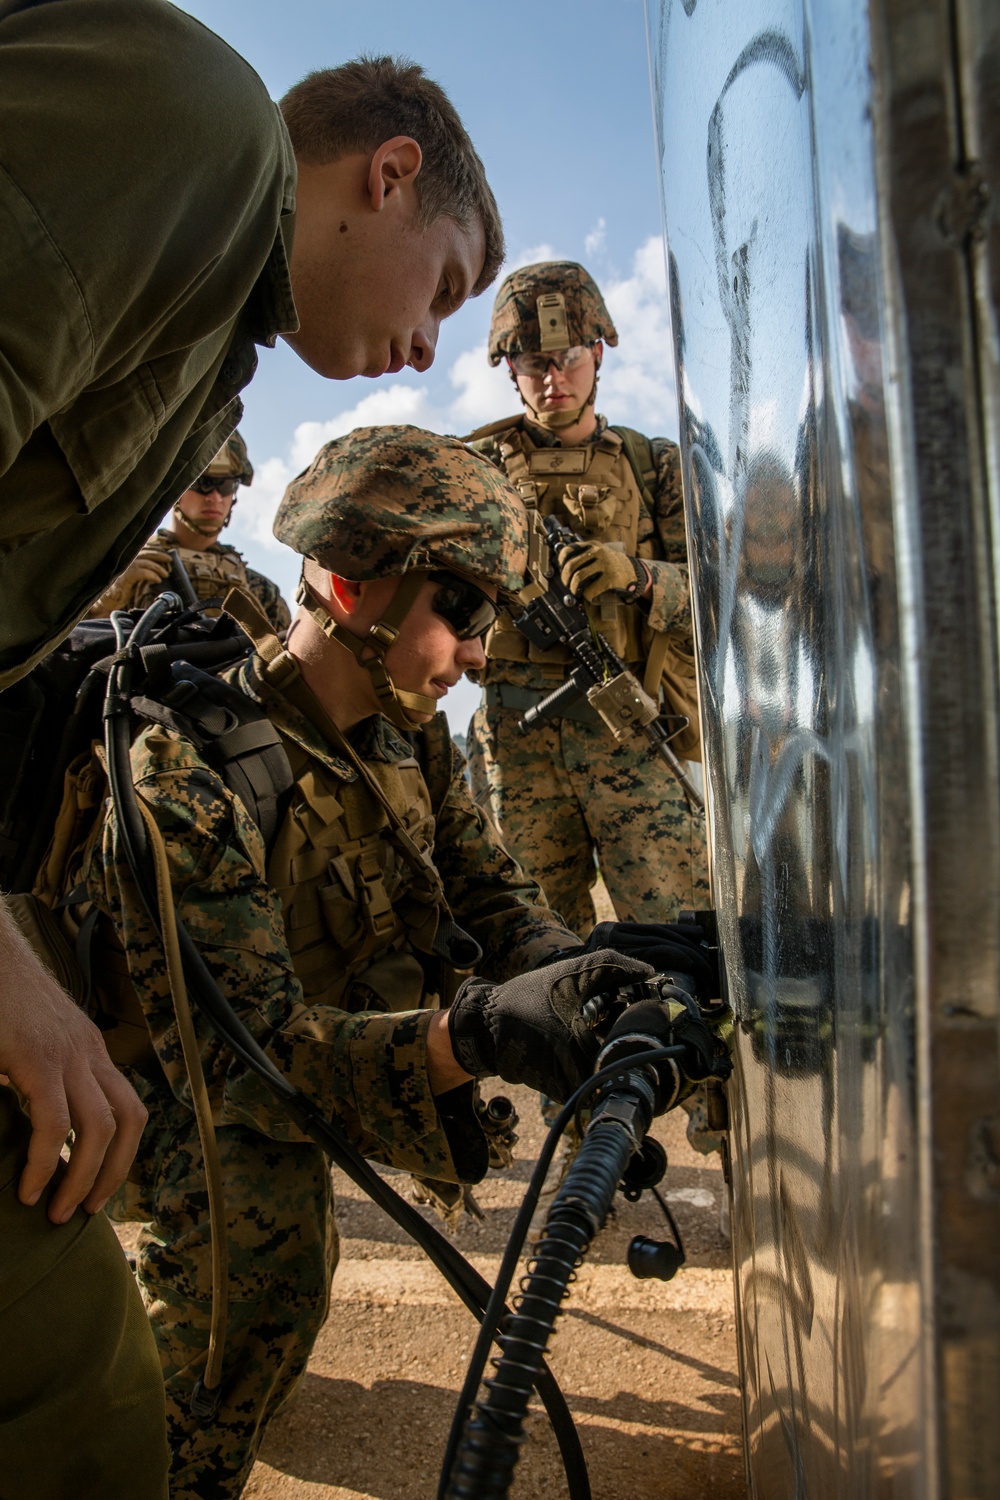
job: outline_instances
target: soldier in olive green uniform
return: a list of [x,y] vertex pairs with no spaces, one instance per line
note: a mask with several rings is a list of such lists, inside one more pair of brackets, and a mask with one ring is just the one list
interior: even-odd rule
[[[585,542],[563,564],[563,582],[586,601],[594,629],[605,635],[655,698],[663,682],[692,681],[692,642],[679,452],[672,442],[610,427],[593,409],[603,343],[618,344],[617,334],[597,286],[582,267],[572,262],[549,262],[523,267],[507,277],[496,298],[488,345],[492,365],[506,357],[526,411],[471,434],[471,447],[502,468],[520,493],[530,514],[555,515]],[[483,701],[472,721],[469,740],[470,773],[476,798],[489,808],[512,852],[541,885],[550,903],[582,937],[592,928],[595,853],[619,919],[669,921],[680,910],[708,903],[704,819],[690,810],[679,782],[639,736],[617,745],[584,699],[557,719],[519,733],[521,715],[562,682],[573,667],[568,651],[536,649],[502,615],[488,639]],[[696,724],[674,747],[682,756],[699,754]]]
[[145,608],[165,589],[178,589],[178,582],[172,575],[172,553],[175,549],[195,593],[200,600],[222,599],[232,587],[242,587],[258,601],[276,631],[283,632],[290,622],[290,614],[277,584],[247,565],[238,550],[217,540],[222,530],[229,524],[239,485],[252,485],[253,473],[244,440],[238,432],[231,436],[198,481],[174,503],[170,524],[159,529],[128,568],[94,604],[89,617],[105,617],[118,609]]
[[[149,726],[132,746],[132,771],[141,796],[163,834],[176,907],[222,988],[287,1077],[332,1115],[364,1155],[438,1180],[476,1181],[489,1159],[472,1104],[472,1076],[494,1073],[564,1096],[592,1065],[597,1046],[578,1015],[585,995],[626,982],[646,966],[610,953],[586,953],[528,973],[576,943],[472,802],[438,702],[467,668],[484,665],[481,636],[495,617],[496,592],[510,599],[523,582],[527,526],[518,498],[498,473],[456,441],[405,427],[359,430],[327,446],[285,495],[274,527],[279,538],[306,555],[300,606],[284,647],[245,594],[227,606],[256,638],[257,651],[229,680],[262,706],[281,738],[295,781],[271,849],[241,804],[190,742],[171,729]],[[209,1334],[211,1242],[202,1160],[161,946],[131,879],[113,814],[91,839],[84,861],[88,892],[101,913],[93,967],[104,1011],[146,1028],[146,1049],[127,1070],[151,1114],[134,1171],[112,1206],[114,1217],[143,1221],[137,1266],[163,1362],[173,1463],[172,1500],[239,1495],[266,1422],[299,1377],[327,1309],[337,1246],[327,1162],[270,1095],[199,1019],[199,1043],[222,1162],[229,1257],[229,1318],[217,1416],[203,1426],[190,1413],[191,1388],[204,1371]],[[481,979],[467,981],[447,1013],[436,1010],[454,950],[454,922],[481,946]],[[566,998],[558,1019],[550,997],[557,985]]]
[[[7,688],[59,642],[138,552],[152,529],[210,462],[241,416],[239,393],[253,376],[259,347],[285,337],[311,366],[329,379],[381,373],[396,356],[420,371],[431,365],[440,321],[493,281],[504,251],[500,221],[481,163],[449,100],[416,66],[375,57],[310,75],[277,108],[251,66],[202,24],[165,0],[0,0],[0,687]],[[129,1270],[99,1209],[126,1171],[145,1118],[137,1099],[108,1058],[100,1034],[40,965],[0,899],[0,1068],[30,1106],[30,1127],[13,1091],[0,1085],[0,1482],[5,1500],[157,1500],[166,1487],[166,1449],[158,1360]],[[67,1166],[59,1158],[71,1126],[75,1137]]]

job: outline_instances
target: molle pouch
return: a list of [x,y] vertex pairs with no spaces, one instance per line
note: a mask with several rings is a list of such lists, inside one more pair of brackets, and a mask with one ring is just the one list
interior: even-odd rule
[[394,911],[377,851],[373,848],[361,850],[352,862],[342,855],[333,857],[329,871],[338,878],[318,891],[324,926],[348,963],[354,964],[379,951],[384,951],[400,933],[401,925]]
[[497,620],[487,635],[484,648],[488,657],[494,659],[521,661],[528,661],[529,643],[525,637],[517,630],[508,614],[501,610],[498,615]]
[[669,715],[687,717],[689,726],[671,740],[673,751],[683,759],[700,760],[702,755],[696,659],[692,639],[681,631],[651,634],[643,686],[647,693],[654,694],[662,688],[665,712]]
[[63,795],[50,842],[38,871],[32,893],[49,907],[54,908],[60,896],[73,882],[67,879],[67,873],[78,861],[80,851],[96,823],[106,789],[106,778],[99,762],[89,750],[74,758],[65,771]]
[[562,499],[562,503],[576,530],[598,537],[603,537],[619,511],[620,499],[610,486],[589,484],[567,484]]
[[[324,927],[341,952],[345,961],[349,964],[364,958],[371,950],[370,936],[366,929],[356,900],[345,896],[340,888],[334,884],[320,888],[318,895]],[[300,964],[296,955],[296,970]]]

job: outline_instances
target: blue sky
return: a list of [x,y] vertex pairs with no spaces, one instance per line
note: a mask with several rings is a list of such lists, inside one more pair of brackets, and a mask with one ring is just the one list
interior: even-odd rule
[[[331,0],[201,0],[183,5],[248,58],[276,99],[306,72],[368,52],[402,54],[420,63],[449,93],[477,145],[504,217],[511,265],[556,256],[581,260],[601,284],[618,327],[621,346],[608,352],[597,405],[610,419],[674,437],[677,426],[642,0],[579,0],[571,7],[485,0]],[[246,414],[242,427],[258,477],[241,498],[227,536],[252,564],[277,579],[290,599],[297,579],[297,561],[270,538],[270,522],[285,485],[311,458],[321,443],[362,423],[408,421],[437,430],[463,432],[516,409],[516,398],[504,374],[488,370],[484,351],[493,291],[488,291],[444,324],[433,369],[421,378],[408,371],[376,380],[324,381],[281,344],[274,352],[262,351],[258,373],[244,396]],[[475,695],[465,683],[447,701],[453,727],[464,728]]]

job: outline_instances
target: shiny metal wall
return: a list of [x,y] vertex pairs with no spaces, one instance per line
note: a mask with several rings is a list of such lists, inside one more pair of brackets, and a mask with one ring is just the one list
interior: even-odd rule
[[707,750],[716,904],[738,1026],[736,1078],[731,1088],[735,1260],[750,1490],[760,1500],[800,1497],[983,1497],[1000,1495],[1000,1075],[998,1071],[1000,840],[996,591],[1000,537],[997,281],[1000,270],[1000,7],[992,0],[677,0],[647,0],[654,111],[660,159]]

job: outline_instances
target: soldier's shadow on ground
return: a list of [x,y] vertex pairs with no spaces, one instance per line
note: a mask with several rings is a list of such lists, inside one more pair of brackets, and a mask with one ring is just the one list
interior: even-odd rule
[[[661,1238],[668,1234],[657,1202],[647,1195],[639,1204],[628,1203],[619,1195],[615,1204],[615,1213],[588,1251],[588,1264],[625,1264],[629,1241],[636,1233]],[[338,1226],[346,1259],[357,1259],[357,1251],[352,1247],[347,1255],[349,1242],[362,1241],[377,1255],[382,1246],[413,1246],[411,1237],[374,1203],[358,1200],[338,1201]],[[717,1232],[718,1210],[714,1202],[711,1213],[675,1201],[673,1209],[688,1248],[690,1264],[707,1264],[728,1267],[729,1249]],[[482,1205],[485,1222],[481,1224],[465,1217],[451,1237],[457,1249],[465,1256],[504,1253],[517,1211],[512,1207],[495,1208]],[[426,1220],[440,1230],[443,1225],[429,1209],[422,1212]],[[696,1187],[701,1179],[696,1171],[690,1171],[685,1175]],[[688,1186],[679,1173],[671,1188]]]
[[[343,1488],[382,1500],[431,1500],[435,1493],[456,1393],[445,1387],[407,1379],[379,1380],[371,1386],[307,1373],[292,1407],[272,1422],[259,1457],[273,1469],[305,1482]],[[718,1445],[720,1405],[731,1405],[727,1426],[739,1429],[738,1396],[715,1398],[703,1408],[645,1399],[623,1392],[604,1401],[569,1399],[575,1417],[591,1419],[582,1436],[595,1497],[626,1497],[619,1478],[627,1470],[629,1495],[669,1500],[696,1500],[709,1493],[717,1500],[743,1495],[741,1459]],[[556,1500],[567,1492],[555,1443],[543,1414],[533,1418],[512,1494],[526,1500]],[[616,1420],[639,1426],[639,1432],[624,1432],[598,1424]],[[705,1492],[706,1455],[714,1472],[710,1490]]]

